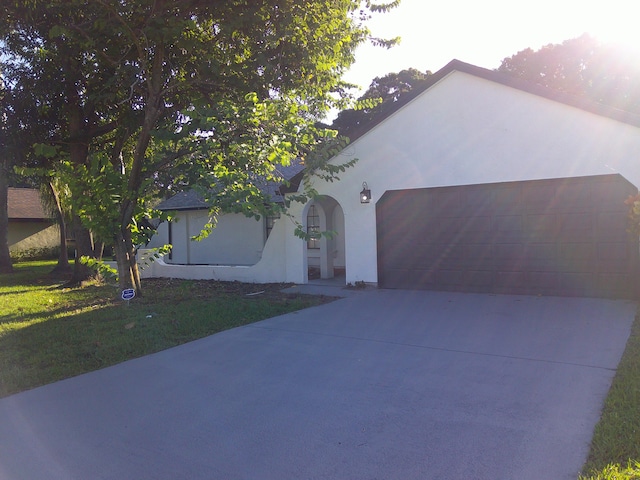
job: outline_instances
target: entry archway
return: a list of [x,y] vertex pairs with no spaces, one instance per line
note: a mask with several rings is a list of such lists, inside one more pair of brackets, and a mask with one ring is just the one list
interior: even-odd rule
[[305,222],[307,233],[332,232],[329,236],[323,235],[309,240],[305,249],[307,268],[307,281],[344,277],[346,264],[345,251],[345,241],[344,234],[345,230],[343,209],[335,199],[329,196],[322,196],[308,203],[305,209]]

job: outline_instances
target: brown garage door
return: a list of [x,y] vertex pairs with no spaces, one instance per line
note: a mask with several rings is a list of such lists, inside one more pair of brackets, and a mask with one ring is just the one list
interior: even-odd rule
[[588,177],[393,191],[386,192],[376,205],[379,285],[384,288],[425,289],[476,292],[634,298],[638,265],[638,241],[628,234],[625,201],[628,195],[637,193],[637,189],[619,174]]

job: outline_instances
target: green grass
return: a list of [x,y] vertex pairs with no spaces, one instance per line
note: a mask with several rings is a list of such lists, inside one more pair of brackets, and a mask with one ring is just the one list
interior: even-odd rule
[[[14,274],[0,275],[0,397],[8,395],[165,349],[227,329],[330,301],[327,297],[282,294],[280,284],[258,285],[228,282],[157,279],[143,280],[143,295],[128,302],[121,301],[117,286],[97,283],[77,288],[60,288],[66,279],[49,275],[56,262],[39,261],[14,264]],[[265,291],[257,295],[246,295],[257,291]]]
[[584,480],[615,480],[640,479],[640,315],[637,315],[622,358],[608,394],[599,423],[596,425],[589,455],[580,478]]

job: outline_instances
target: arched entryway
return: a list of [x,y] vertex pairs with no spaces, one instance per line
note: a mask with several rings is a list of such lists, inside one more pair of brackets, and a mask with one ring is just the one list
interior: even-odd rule
[[322,196],[309,203],[305,209],[305,222],[307,233],[311,234],[315,232],[332,232],[328,236],[324,235],[308,240],[305,250],[307,269],[307,280],[311,282],[321,280],[333,279],[337,282],[345,280],[345,266],[346,268],[344,229],[344,214],[342,208],[334,198],[327,196]]

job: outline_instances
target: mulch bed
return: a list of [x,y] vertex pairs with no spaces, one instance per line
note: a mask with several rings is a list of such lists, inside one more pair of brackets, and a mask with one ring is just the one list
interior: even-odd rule
[[[285,300],[300,297],[300,293],[284,293],[282,290],[293,285],[292,283],[270,283],[266,284],[246,283],[235,281],[201,280],[189,280],[165,278],[142,279],[142,285],[144,296],[153,296],[155,292],[163,292],[163,295],[168,295],[188,296],[197,298],[234,295],[240,297],[259,299],[280,300]],[[333,297],[322,296],[322,303],[327,303],[335,299]]]

